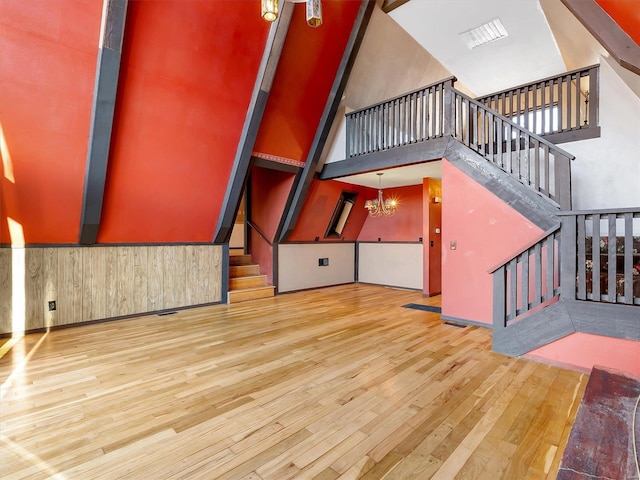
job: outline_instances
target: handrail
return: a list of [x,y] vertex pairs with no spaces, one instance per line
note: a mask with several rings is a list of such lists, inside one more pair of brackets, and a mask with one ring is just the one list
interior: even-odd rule
[[346,127],[347,133],[346,154],[347,158],[388,150],[392,148],[420,142],[430,139],[441,137],[446,133],[445,112],[445,95],[455,80],[454,76],[447,79],[359,110],[346,114]]
[[383,151],[450,135],[522,183],[553,202],[562,209],[569,210],[571,206],[571,183],[570,162],[574,156],[514,121],[509,117],[489,108],[482,103],[453,88],[454,76],[444,80],[346,115],[346,157],[350,158]]
[[263,234],[261,230],[250,221],[246,219],[246,224],[250,227],[254,229],[259,236],[268,243],[268,245],[272,247],[273,245],[271,241],[267,238],[265,234]]
[[537,140],[543,144],[557,151],[565,157],[571,160],[575,160],[575,156],[566,151],[545,139],[541,136],[534,133],[519,125],[508,117],[493,111],[480,102],[472,98],[458,90],[454,88],[452,90],[458,95],[464,98],[470,102],[483,109],[491,112],[492,115],[507,123]]
[[562,209],[571,209],[571,182],[570,163],[575,157],[562,149],[459,91],[451,87],[452,96],[447,103],[451,109],[448,121],[450,131],[455,139],[475,151],[489,161],[525,185],[556,203]]
[[599,64],[570,71],[480,97],[476,99],[491,109],[511,118],[529,130],[543,136],[553,136],[560,141],[563,137],[567,141],[575,136],[565,136],[570,132],[586,129],[591,137],[598,128],[599,104]]
[[379,102],[347,113],[346,116],[354,115],[384,105],[414,94],[418,93],[424,90],[443,84],[450,82],[453,84],[458,80],[455,76],[451,76],[442,80],[426,85],[413,90]]
[[640,212],[640,207],[626,207],[624,208],[617,208],[613,209],[609,208],[605,209],[574,210],[570,211],[560,211],[555,215],[562,216],[589,215],[596,214],[617,214],[632,213],[636,213]]
[[497,269],[515,259],[521,255],[526,251],[542,241],[550,235],[556,232],[561,229],[561,225],[559,222],[558,224],[543,232],[539,235],[535,237],[532,241],[528,243],[523,247],[519,249],[518,253],[507,255],[504,259],[497,262],[491,267],[486,272],[490,274],[494,273]]
[[537,84],[559,79],[561,77],[578,73],[588,72],[590,70],[595,68],[599,68],[599,64],[594,64],[589,66],[577,69],[554,75],[541,79],[526,83],[510,88],[488,94],[482,96],[477,98],[478,102],[490,97],[496,96],[516,90],[521,89]]
[[559,263],[558,259],[561,246],[560,227],[555,227],[539,240],[494,270],[492,274],[493,282],[493,323],[494,329],[505,328],[511,322],[528,313],[533,309],[543,304],[551,302],[554,298],[560,294],[560,276],[558,272]]

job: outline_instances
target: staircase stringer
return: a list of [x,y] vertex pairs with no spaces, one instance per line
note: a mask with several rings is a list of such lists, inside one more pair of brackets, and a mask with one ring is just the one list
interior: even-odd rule
[[526,186],[491,162],[487,162],[484,157],[455,139],[451,138],[444,153],[443,157],[478,183],[487,189],[541,229],[546,231],[559,225],[560,220],[557,214],[560,210],[555,204]]

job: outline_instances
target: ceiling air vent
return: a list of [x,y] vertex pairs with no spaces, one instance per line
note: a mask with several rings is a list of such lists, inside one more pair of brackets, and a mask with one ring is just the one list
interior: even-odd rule
[[469,30],[460,34],[469,49],[506,37],[509,35],[498,17],[489,22]]

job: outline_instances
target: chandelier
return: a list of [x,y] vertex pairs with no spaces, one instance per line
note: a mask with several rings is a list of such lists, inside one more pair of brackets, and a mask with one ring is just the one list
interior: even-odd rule
[[379,178],[379,186],[377,199],[367,200],[365,203],[365,207],[368,211],[371,217],[388,216],[394,215],[398,206],[398,202],[396,199],[390,198],[383,200],[383,193],[381,184],[381,180],[383,173],[379,172],[377,174]]
[[[319,27],[322,23],[322,11],[321,0],[290,0],[296,3],[305,2],[306,20],[308,25],[312,27]],[[278,17],[278,0],[261,0],[261,10],[262,18],[268,22],[274,22]]]

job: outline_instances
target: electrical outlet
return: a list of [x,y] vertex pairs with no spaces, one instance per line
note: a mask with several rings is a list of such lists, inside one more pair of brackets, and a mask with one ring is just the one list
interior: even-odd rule
[[55,311],[56,309],[56,301],[54,300],[52,301],[48,301],[48,310],[51,311]]
[[451,240],[450,243],[450,250],[456,250],[457,248],[457,241],[455,240]]

